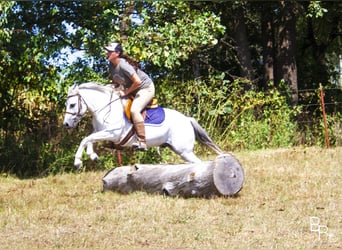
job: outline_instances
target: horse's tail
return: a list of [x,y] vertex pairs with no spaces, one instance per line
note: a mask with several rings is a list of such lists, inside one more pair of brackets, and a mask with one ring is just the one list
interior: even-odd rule
[[195,134],[195,138],[201,143],[207,146],[217,153],[218,154],[222,154],[224,153],[214,141],[213,141],[205,130],[205,129],[200,126],[200,125],[194,118],[190,117],[189,118],[191,123],[194,129]]

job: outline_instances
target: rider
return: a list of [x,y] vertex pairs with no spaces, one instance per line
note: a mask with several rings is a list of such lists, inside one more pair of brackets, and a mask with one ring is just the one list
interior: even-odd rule
[[104,47],[107,52],[107,57],[110,63],[109,65],[110,75],[113,84],[116,89],[120,89],[119,93],[120,97],[133,96],[134,98],[130,109],[133,123],[138,139],[137,143],[133,143],[132,147],[143,151],[147,150],[145,132],[144,119],[140,112],[148,105],[148,103],[153,99],[155,92],[154,84],[150,77],[142,70],[138,63],[126,55],[124,55],[122,47],[120,43],[112,43]]

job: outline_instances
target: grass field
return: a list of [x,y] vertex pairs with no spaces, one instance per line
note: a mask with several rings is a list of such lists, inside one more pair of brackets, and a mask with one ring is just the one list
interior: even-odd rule
[[[327,149],[315,148],[292,148],[249,152],[238,152],[234,153],[244,167],[245,173],[244,187],[236,198],[219,197],[211,199],[188,199],[167,197],[140,192],[124,195],[113,192],[102,192],[102,178],[107,171],[97,171],[58,175],[39,179],[27,179],[23,180],[3,175],[0,180],[0,249],[7,249],[138,249],[299,249],[342,249],[342,177],[342,148]],[[317,232],[310,232],[310,219],[313,215],[319,218],[322,232],[319,240]],[[323,233],[326,228],[328,233]]]

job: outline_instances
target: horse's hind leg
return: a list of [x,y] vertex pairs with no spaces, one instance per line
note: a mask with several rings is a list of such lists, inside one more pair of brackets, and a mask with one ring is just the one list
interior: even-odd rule
[[192,163],[199,163],[202,161],[192,152],[178,152],[181,157],[186,161]]

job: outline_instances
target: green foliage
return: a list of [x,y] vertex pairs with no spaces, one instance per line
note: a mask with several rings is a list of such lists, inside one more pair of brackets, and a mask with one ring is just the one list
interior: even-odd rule
[[224,74],[207,80],[186,82],[179,82],[169,85],[158,92],[161,96],[161,101],[164,105],[173,107],[188,115],[195,117],[201,124],[225,150],[235,150],[256,149],[272,147],[287,147],[293,145],[296,134],[296,125],[295,118],[299,111],[290,107],[287,103],[288,96],[283,94],[278,90],[273,88],[265,92],[256,91],[252,89],[245,90],[246,83],[242,80],[238,80],[231,82],[224,80]]
[[[327,122],[328,132],[329,144],[332,146],[338,146],[342,145],[342,114],[340,113],[336,113],[327,116]],[[323,124],[321,123],[322,130],[322,135],[325,134],[324,121]]]
[[[146,61],[151,62],[157,66],[172,69],[180,65],[180,61],[188,59],[191,54],[203,46],[213,46],[218,42],[217,37],[224,32],[224,27],[220,23],[220,18],[210,11],[202,11],[190,9],[189,3],[180,1],[153,1],[151,5],[154,15],[147,9],[142,10],[141,14],[142,24],[137,26],[133,31],[127,42],[126,47],[126,52],[141,61]],[[167,20],[164,19],[167,15]]]
[[326,13],[328,10],[325,8],[321,6],[321,1],[310,1],[308,8],[307,18],[308,17],[313,18],[319,18],[323,17],[324,13]]
[[12,32],[12,31],[6,28],[5,28],[8,22],[7,17],[9,11],[10,13],[11,8],[13,7],[14,3],[13,1],[9,1],[5,0],[7,1],[1,1],[0,4],[0,50],[1,54],[7,52],[2,49],[3,43],[4,42],[9,42]]

